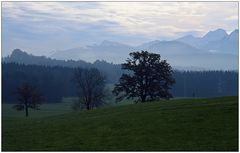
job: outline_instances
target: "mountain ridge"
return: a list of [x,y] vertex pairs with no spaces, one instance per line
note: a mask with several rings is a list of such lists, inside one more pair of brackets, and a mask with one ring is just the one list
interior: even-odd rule
[[[124,62],[129,57],[129,53],[135,51],[147,50],[147,51],[156,53],[161,55],[162,59],[166,60],[174,67],[199,67],[202,69],[210,70],[221,69],[227,70],[238,69],[238,35],[239,33],[237,29],[228,34],[222,29],[217,29],[217,30],[209,32],[202,37],[196,37],[189,35],[173,40],[168,41],[164,41],[156,40],[145,43],[138,46],[132,46],[117,42],[105,40],[99,44],[89,45],[84,47],[80,47],[71,49],[58,51],[54,52],[51,56],[45,57],[41,56],[33,62],[43,64],[49,62],[45,59],[52,59],[56,66],[56,63],[60,63],[60,65],[65,65],[70,66],[74,65],[74,61],[79,61],[85,66],[98,60],[102,60],[111,63],[119,64]],[[14,56],[15,52],[10,58],[8,57],[3,60],[5,61],[19,61],[22,55]],[[31,63],[27,57],[25,63]],[[216,33],[216,38],[213,37]],[[62,62],[66,60],[66,63]]]
[[[238,70],[237,61],[237,57],[233,55],[221,54],[217,54],[217,57],[215,54],[209,53],[207,54],[198,54],[198,56],[190,55],[187,56],[183,54],[184,55],[164,55],[166,56],[161,55],[161,60],[166,60],[171,64],[174,69],[179,70],[191,70],[189,71],[197,70],[195,71],[204,70],[234,70],[234,71]],[[110,69],[115,69],[117,66],[120,71],[121,64],[115,64],[108,61],[101,60],[97,60],[92,63],[87,62],[83,60],[77,60],[79,61],[71,60],[58,60],[43,56],[36,56],[32,55],[20,50],[21,49],[15,49],[10,56],[2,58],[2,62],[5,63],[13,63],[28,64],[52,66],[75,67],[80,67],[87,68],[94,67],[105,70],[105,68]],[[18,54],[25,55],[20,58],[19,58]]]
[[239,34],[238,29],[233,30],[230,34],[227,34],[225,30],[221,29],[218,29],[214,31],[210,31],[202,37],[187,36],[181,37],[177,39],[176,40],[190,45],[199,49],[207,51],[213,53],[221,53],[232,54],[237,55],[239,46],[238,43],[238,36]]

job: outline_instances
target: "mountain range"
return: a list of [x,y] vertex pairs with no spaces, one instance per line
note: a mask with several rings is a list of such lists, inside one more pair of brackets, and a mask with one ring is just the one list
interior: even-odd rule
[[215,53],[220,53],[231,54],[236,55],[238,52],[238,39],[239,31],[237,30],[235,30],[228,35],[225,30],[221,29],[216,29],[218,30],[208,32],[207,34],[202,37],[193,37],[192,35],[188,35],[180,38],[176,40],[185,43],[199,49],[204,50],[208,52]]
[[[238,70],[238,47],[239,49],[238,41],[239,31],[235,30],[229,34],[223,29],[217,29],[217,30],[209,32],[202,37],[196,37],[189,35],[170,41],[163,41],[157,40],[145,43],[138,46],[132,46],[116,42],[106,40],[101,43],[77,48],[74,48],[66,50],[56,51],[47,57],[52,60],[59,64],[59,60],[70,60],[66,63],[74,62],[72,60],[78,61],[84,63],[90,62],[94,63],[94,61],[99,60],[104,60],[110,63],[110,62],[118,64],[118,63],[122,63],[129,57],[129,53],[133,51],[146,50],[150,52],[160,53],[162,59],[166,59],[173,67],[181,69],[190,69],[219,70]],[[17,51],[15,50],[15,56],[13,53],[11,56],[4,58],[4,61],[10,61],[19,60],[23,54],[20,55],[16,54]],[[46,57],[41,57],[43,63],[44,63],[42,59]]]

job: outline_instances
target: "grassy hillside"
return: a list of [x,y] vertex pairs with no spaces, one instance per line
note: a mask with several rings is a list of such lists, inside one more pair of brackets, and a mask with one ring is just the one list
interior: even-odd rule
[[46,150],[61,151],[67,150],[70,151],[141,151],[180,151],[234,151],[238,150],[238,97],[221,97],[223,98],[175,100],[141,104],[135,104],[116,107],[105,108],[89,111],[75,112],[44,117],[30,118],[3,116],[2,121],[2,151],[44,151]]
[[[43,117],[54,116],[68,113],[72,112],[71,105],[73,103],[62,102],[64,103],[52,103],[44,104],[40,106],[40,110],[35,110],[29,109],[29,118],[39,118]],[[3,118],[25,118],[25,111],[17,111],[12,108],[13,106],[13,104],[2,104],[2,114]]]

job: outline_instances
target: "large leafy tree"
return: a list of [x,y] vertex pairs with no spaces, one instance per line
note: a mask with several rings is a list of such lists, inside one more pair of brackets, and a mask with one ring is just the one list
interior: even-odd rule
[[130,53],[130,58],[126,59],[126,63],[122,64],[122,70],[127,70],[130,72],[122,74],[121,78],[119,79],[119,83],[115,85],[113,92],[117,97],[118,102],[126,97],[127,99],[131,98],[135,98],[137,102],[140,101],[142,102],[151,101],[163,98],[168,99],[172,97],[171,93],[168,91],[175,82],[172,76],[173,71],[170,65],[165,60],[161,60],[159,54],[151,53],[144,51],[139,52],[134,52]]
[[43,96],[37,91],[36,87],[33,86],[27,83],[25,83],[18,87],[15,93],[16,96],[19,103],[13,106],[13,108],[19,111],[21,111],[25,110],[26,117],[28,117],[29,113],[29,108],[37,110],[39,110],[39,107],[41,103],[43,100]]
[[94,68],[86,69],[78,68],[75,73],[75,77],[74,78],[78,91],[79,100],[78,102],[74,104],[74,109],[78,109],[75,107],[81,108],[85,108],[88,110],[89,110],[95,107],[95,108],[100,106],[104,104],[103,97],[104,99],[104,91],[103,93],[105,86],[105,78],[104,76],[98,69]]

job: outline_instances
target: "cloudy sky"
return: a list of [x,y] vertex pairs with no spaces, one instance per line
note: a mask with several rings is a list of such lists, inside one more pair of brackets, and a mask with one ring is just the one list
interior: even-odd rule
[[22,49],[36,55],[49,55],[52,51],[61,50],[97,43],[98,44],[105,40],[117,41],[123,43],[134,45],[153,40],[171,40],[189,34],[200,36],[211,30],[221,28],[225,29],[228,33],[238,28],[238,2],[2,2],[2,55],[5,56],[10,54],[13,49],[18,48]]

